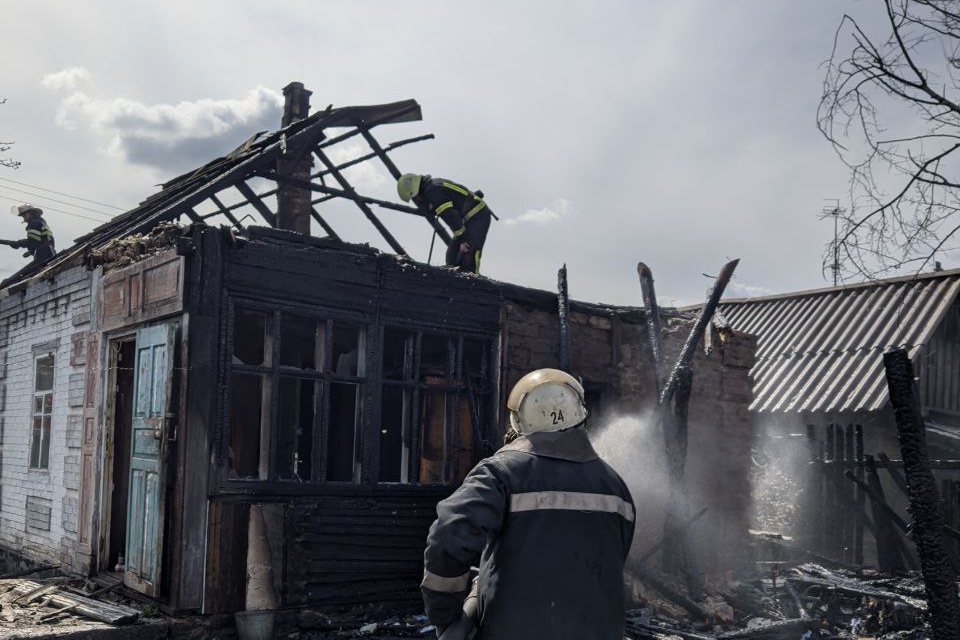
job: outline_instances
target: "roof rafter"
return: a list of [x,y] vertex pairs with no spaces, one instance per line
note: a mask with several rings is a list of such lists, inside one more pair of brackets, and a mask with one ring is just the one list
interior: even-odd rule
[[[389,104],[328,108],[271,133],[257,132],[232,152],[163,184],[160,191],[150,196],[138,206],[76,239],[75,244],[43,265],[28,265],[2,283],[0,288],[78,261],[90,251],[116,238],[148,232],[161,222],[174,221],[184,216],[193,222],[208,222],[219,217],[234,227],[243,229],[243,221],[250,215],[242,215],[242,209],[250,208],[271,227],[275,225],[277,212],[270,206],[276,202],[281,186],[292,186],[323,195],[310,200],[309,215],[329,237],[338,241],[342,238],[316,208],[321,204],[343,199],[353,201],[393,251],[404,256],[406,252],[387,227],[378,219],[371,204],[424,218],[446,242],[450,236],[428,212],[416,207],[371,197],[360,193],[346,178],[343,170],[377,158],[395,180],[401,173],[388,153],[410,144],[434,138],[429,134],[404,139],[382,146],[372,134],[370,129],[385,124],[422,121],[420,105],[414,99]],[[312,155],[320,160],[323,168],[310,174],[310,182],[282,175],[280,167],[292,152]],[[341,163],[333,163],[329,152],[334,146],[361,135],[371,150]],[[332,137],[326,137],[329,129],[345,127],[349,130]],[[250,181],[265,180],[275,183],[261,189]],[[332,177],[336,186],[326,184],[326,177]]]

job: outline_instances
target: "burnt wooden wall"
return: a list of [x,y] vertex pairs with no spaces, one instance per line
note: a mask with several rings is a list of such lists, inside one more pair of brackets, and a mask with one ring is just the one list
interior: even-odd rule
[[[225,450],[225,395],[228,385],[230,302],[240,299],[273,308],[310,311],[334,319],[344,319],[368,327],[363,429],[369,432],[379,424],[380,329],[385,326],[413,327],[442,333],[478,336],[497,341],[502,303],[500,292],[491,281],[416,264],[363,247],[337,245],[325,240],[269,229],[249,229],[250,240],[237,241],[220,230],[206,229],[195,238],[188,273],[190,379],[180,485],[185,514],[182,523],[184,547],[180,553],[180,608],[191,608],[202,593],[204,613],[243,609],[249,504],[258,503],[282,510],[283,518],[267,522],[271,537],[283,543],[273,554],[275,580],[284,606],[385,603],[418,608],[424,543],[438,501],[455,487],[377,484],[378,438],[363,437],[363,481],[357,485],[236,480],[227,478]],[[204,546],[196,544],[200,526],[205,527],[206,556],[202,562],[194,562]],[[206,581],[192,579],[203,565]]]
[[419,611],[420,603],[419,585],[423,571],[423,546],[429,526],[435,517],[436,502],[448,493],[434,489],[401,495],[346,496],[311,502],[297,502],[289,505],[287,512],[290,545],[285,562],[286,581],[285,604],[289,606],[326,604],[346,605],[358,602],[374,602],[397,608],[412,608]]

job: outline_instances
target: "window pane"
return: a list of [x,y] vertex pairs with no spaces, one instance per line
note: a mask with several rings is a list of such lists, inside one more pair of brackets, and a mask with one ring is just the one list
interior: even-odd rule
[[48,391],[53,389],[54,367],[54,359],[53,354],[41,357],[36,360],[36,368],[35,391]]
[[49,451],[51,424],[51,416],[45,416],[42,420],[41,438],[40,457],[40,468],[48,468]]
[[43,396],[42,408],[42,412],[46,414],[52,413],[52,407],[53,393],[48,393]]
[[38,414],[43,413],[43,407],[45,395],[39,395],[34,397],[34,406],[33,413]]
[[153,365],[152,380],[153,384],[152,397],[151,416],[161,416],[165,413],[166,395],[166,369],[167,349],[166,345],[157,345],[153,347]]
[[444,451],[447,445],[445,393],[441,390],[422,390],[420,397],[420,448],[419,475],[418,480],[421,484],[440,483],[444,481],[444,464],[445,458]]
[[445,337],[429,334],[423,334],[421,345],[420,363],[421,381],[425,376],[438,377],[445,380],[448,368],[448,344],[449,340]]
[[489,368],[488,344],[482,341],[477,340],[465,339],[463,347],[464,367],[464,371],[468,374],[476,376],[481,375],[485,376]]
[[362,358],[359,359],[361,331],[359,326],[336,322],[333,329],[333,340],[331,364],[336,374],[348,376],[363,376],[362,365]]
[[33,418],[33,424],[31,442],[30,467],[33,468],[38,468],[40,465],[40,452],[42,444],[42,418],[38,417]]
[[316,382],[309,380],[281,376],[279,390],[279,422],[278,426],[275,463],[278,477],[282,479],[292,479],[306,481],[311,480],[311,453],[314,419]]
[[230,477],[257,478],[259,473],[262,403],[262,377],[258,375],[234,374],[232,378],[230,411],[229,416],[230,433],[229,450]]
[[281,331],[280,340],[281,346],[280,365],[307,369],[316,370],[316,349],[318,341],[318,335],[322,336],[322,332],[318,334],[318,323],[317,319],[283,313],[281,319]]
[[407,400],[411,392],[398,387],[384,386],[381,401],[382,406],[380,430],[379,482],[407,482],[406,461],[408,457],[407,449],[409,445],[407,412]]
[[234,364],[259,365],[264,364],[264,355],[266,316],[264,312],[237,308],[235,312],[234,325]]
[[421,401],[421,420],[419,473],[418,482],[423,483],[460,483],[474,465],[476,444],[474,423],[471,418],[470,405],[466,394],[429,389],[422,392]]
[[384,379],[397,380],[409,379],[409,369],[412,365],[412,350],[414,334],[409,332],[396,329],[386,328],[384,332],[383,357],[382,370]]
[[359,464],[356,464],[356,450],[355,437],[358,418],[357,403],[359,385],[350,383],[331,383],[330,388],[330,411],[327,441],[327,481],[353,482],[359,475]]

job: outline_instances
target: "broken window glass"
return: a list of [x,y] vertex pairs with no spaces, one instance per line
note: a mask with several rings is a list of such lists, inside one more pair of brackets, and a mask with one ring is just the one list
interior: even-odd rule
[[409,372],[413,365],[412,360],[413,341],[416,336],[412,332],[389,328],[385,328],[384,333],[382,359],[382,370],[383,378],[389,380],[404,380],[410,378]]
[[228,451],[230,475],[235,478],[258,478],[260,474],[259,468],[263,404],[264,376],[252,374],[233,374],[232,379],[230,408],[228,422],[230,429],[229,451]]
[[279,410],[275,464],[278,478],[305,481],[311,480],[311,458],[316,400],[316,384],[315,380],[281,376],[279,384]]
[[361,342],[362,330],[357,326],[340,322],[335,322],[333,328],[331,361],[332,371],[338,375],[354,377],[363,375],[362,358],[358,357],[361,352]]
[[323,344],[322,335],[322,325],[314,318],[310,318],[284,313],[281,315],[280,330],[280,365],[310,370],[317,370],[317,346]]

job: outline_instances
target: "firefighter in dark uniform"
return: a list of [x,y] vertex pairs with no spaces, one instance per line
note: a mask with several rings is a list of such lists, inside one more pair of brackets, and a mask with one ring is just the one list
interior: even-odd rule
[[446,250],[446,265],[479,274],[480,257],[493,214],[483,198],[482,192],[474,192],[453,181],[408,173],[401,176],[397,183],[398,196],[405,202],[413,201],[419,206],[427,207],[431,213],[440,217],[454,234]]
[[[476,610],[476,640],[523,639],[577,640],[623,640],[625,610],[623,568],[633,538],[635,512],[631,494],[620,476],[596,454],[586,435],[582,386],[570,374],[554,369],[541,369],[526,375],[513,387],[507,403],[511,424],[520,436],[480,463],[469,473],[459,489],[437,505],[437,518],[428,533],[422,591],[426,614],[441,634],[463,638],[464,612]],[[471,566],[480,566],[473,594],[470,590]]]
[[53,234],[42,216],[42,210],[30,204],[23,204],[11,208],[13,213],[21,217],[26,224],[27,238],[24,240],[16,241],[15,246],[27,249],[23,257],[32,257],[35,263],[48,261],[55,253],[55,243]]

